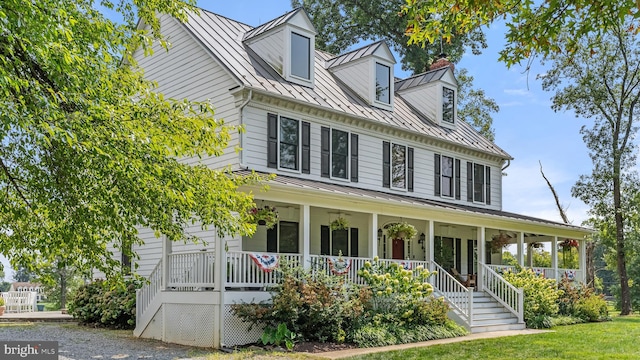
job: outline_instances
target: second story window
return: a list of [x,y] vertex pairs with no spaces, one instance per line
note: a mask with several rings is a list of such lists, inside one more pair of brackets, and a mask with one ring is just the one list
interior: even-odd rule
[[310,173],[310,123],[272,114],[268,114],[267,135],[267,163],[268,167],[297,171],[304,173]]
[[291,31],[291,75],[307,80],[309,80],[311,71],[310,68],[311,65],[310,60],[310,40],[309,38]]
[[454,123],[454,116],[455,96],[455,92],[451,89],[443,86],[442,113],[442,121],[452,124]]
[[280,153],[279,164],[280,168],[295,170],[299,170],[299,141],[300,141],[298,120],[288,119],[290,118],[281,117],[279,138],[280,142]]
[[390,86],[391,82],[390,75],[390,67],[376,62],[375,67],[375,72],[376,74],[375,79],[376,83],[375,92],[375,100],[385,104],[390,104]]
[[385,187],[397,189],[406,189],[409,191],[413,191],[413,164],[414,150],[413,148],[398,144],[393,144],[385,141],[383,144],[383,186]]
[[460,199],[460,160],[452,157],[436,154],[434,156],[434,183],[435,195],[438,196]]
[[490,182],[491,178],[491,167],[475,163],[467,162],[467,200],[470,202],[484,203],[488,205],[491,204],[491,186]]
[[337,129],[331,129],[327,127],[321,127],[321,176],[342,179],[349,179],[353,182],[358,182],[358,135]]

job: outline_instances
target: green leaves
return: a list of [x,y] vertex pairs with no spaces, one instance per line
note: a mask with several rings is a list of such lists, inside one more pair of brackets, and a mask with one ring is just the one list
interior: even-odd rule
[[[250,234],[255,228],[245,215],[253,206],[252,195],[237,192],[239,186],[260,181],[260,176],[239,177],[228,171],[215,171],[203,165],[187,165],[183,160],[223,154],[233,133],[241,130],[215,118],[213,103],[166,98],[156,91],[156,85],[144,79],[131,55],[136,48],[144,50],[156,39],[161,41],[156,11],[184,19],[193,2],[151,0],[102,2],[104,6],[121,11],[124,24],[115,24],[94,8],[91,1],[39,1],[5,0],[0,5],[0,59],[0,204],[0,249],[13,263],[34,267],[40,262],[51,263],[63,256],[68,265],[81,271],[97,269],[110,276],[121,274],[119,261],[113,260],[109,248],[126,249],[143,243],[137,236],[138,227],[147,227],[174,240],[189,240],[182,230],[193,222],[215,227],[219,234]],[[157,31],[151,34],[137,29],[137,16]]]

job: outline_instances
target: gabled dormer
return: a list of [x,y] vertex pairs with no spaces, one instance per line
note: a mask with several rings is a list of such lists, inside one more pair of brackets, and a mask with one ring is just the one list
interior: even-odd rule
[[393,68],[396,61],[385,42],[381,41],[338,56],[327,61],[325,67],[337,78],[354,91],[362,98],[366,100],[370,105],[387,110],[393,110],[394,84],[394,79]]
[[446,58],[442,57],[431,66],[431,70],[425,73],[413,76],[409,78],[398,81],[395,84],[396,93],[404,99],[425,116],[442,126],[455,129],[457,120],[457,93],[458,85],[453,73],[453,65]]
[[307,14],[302,8],[298,8],[260,26],[246,32],[243,37],[243,42],[257,54],[286,80],[300,85],[314,87],[314,79],[315,29]]

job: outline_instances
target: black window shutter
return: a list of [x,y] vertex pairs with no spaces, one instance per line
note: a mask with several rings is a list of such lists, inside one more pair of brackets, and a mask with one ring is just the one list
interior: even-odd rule
[[310,172],[310,122],[302,122],[302,173],[309,174]]
[[389,188],[390,186],[390,143],[385,141],[383,143],[383,187],[385,187]]
[[267,148],[268,167],[273,168],[277,168],[278,164],[278,126],[277,115],[269,113],[268,116],[268,150]]
[[329,226],[322,225],[321,228],[321,255],[329,255],[330,253],[330,231]]
[[473,163],[471,162],[467,162],[467,201],[472,202],[473,202],[474,193],[473,174]]
[[456,159],[455,162],[455,170],[454,168],[455,174],[455,198],[459,200],[461,199],[461,177],[460,173],[461,167],[461,163],[459,159]]
[[321,177],[330,177],[330,129],[326,127],[321,127]]
[[460,271],[461,273],[461,239],[456,237],[455,242],[455,266],[459,273]]
[[350,243],[351,241],[351,247],[350,256],[353,257],[358,257],[358,228],[350,228],[351,236]]
[[441,194],[441,158],[439,154],[434,154],[434,192],[435,196],[440,196]]
[[491,204],[491,170],[489,166],[486,166],[486,177],[485,181],[486,195],[486,204],[489,205]]
[[359,172],[358,165],[358,135],[356,134],[351,134],[351,170],[350,168],[351,173],[350,174],[352,183],[353,182],[358,182],[358,170]]
[[267,252],[278,252],[277,245],[277,225],[270,229],[267,229]]
[[413,192],[414,190],[414,150],[412,147],[408,147],[407,150],[408,157],[407,174],[407,187],[408,191]]

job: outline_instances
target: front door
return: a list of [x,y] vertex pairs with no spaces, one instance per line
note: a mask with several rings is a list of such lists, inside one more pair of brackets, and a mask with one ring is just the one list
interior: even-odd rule
[[393,239],[392,246],[392,259],[404,259],[404,240],[402,239]]

